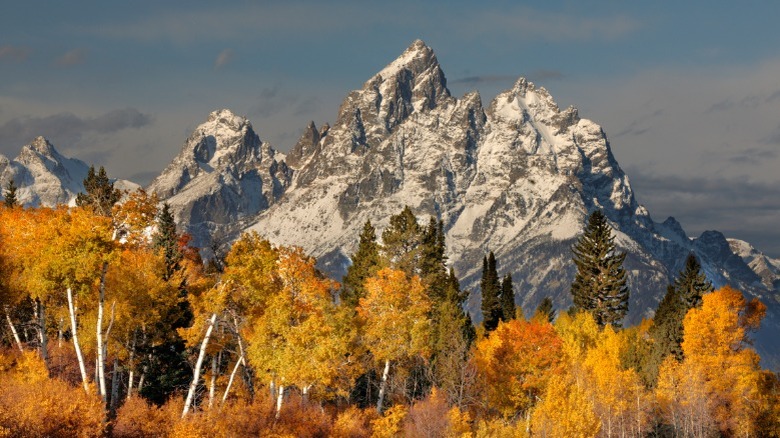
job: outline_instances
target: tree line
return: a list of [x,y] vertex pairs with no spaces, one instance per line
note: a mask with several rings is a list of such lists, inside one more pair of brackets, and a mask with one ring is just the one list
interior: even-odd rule
[[178,232],[170,207],[142,190],[123,195],[114,189],[104,170],[91,169],[75,208],[20,208],[9,185],[0,214],[0,301],[4,320],[0,365],[0,435],[51,436],[545,436],[780,436],[780,386],[777,375],[762,368],[748,338],[766,313],[763,304],[727,287],[715,291],[692,254],[660,303],[655,318],[623,329],[630,293],[608,220],[597,210],[590,215],[585,231],[571,249],[577,272],[572,288],[573,308],[557,312],[547,297],[528,319],[517,306],[511,272],[500,275],[495,254],[486,250],[480,283],[482,323],[475,325],[464,308],[469,292],[461,290],[457,275],[449,266],[442,222],[432,219],[422,225],[409,207],[391,217],[381,236],[368,220],[341,284],[318,272],[315,260],[298,248],[274,245],[254,232],[242,235],[224,256],[204,264],[186,234]]

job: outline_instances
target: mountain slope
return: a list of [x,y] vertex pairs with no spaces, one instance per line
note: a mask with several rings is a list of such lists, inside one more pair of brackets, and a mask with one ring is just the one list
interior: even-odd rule
[[289,183],[291,173],[280,154],[276,153],[270,145],[261,141],[246,118],[237,116],[227,109],[211,112],[206,121],[195,129],[184,145],[180,153],[150,185],[148,191],[157,193],[161,199],[170,204],[178,222],[193,234],[195,246],[207,246],[242,227],[241,223],[275,202]]

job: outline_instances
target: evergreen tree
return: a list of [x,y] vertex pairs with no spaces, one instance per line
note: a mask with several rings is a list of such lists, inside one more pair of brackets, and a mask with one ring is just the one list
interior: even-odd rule
[[598,209],[590,215],[585,231],[572,248],[574,256],[573,260],[577,267],[576,277],[571,287],[574,305],[577,309],[591,312],[599,326],[610,324],[614,326],[620,326],[622,320],[628,312],[629,291],[627,285],[626,273],[622,266],[626,254],[617,252],[611,230],[606,218]]
[[682,343],[683,337],[683,320],[690,309],[701,306],[703,295],[714,290],[711,283],[701,271],[701,266],[694,255],[690,254],[686,260],[685,266],[673,283],[667,287],[667,292],[659,304],[655,314],[654,321],[649,333],[653,339],[650,361],[650,374],[653,379],[665,357],[671,354],[679,361],[683,359]]
[[427,287],[429,296],[433,302],[434,306],[446,299],[448,283],[448,276],[445,238],[443,231],[443,223],[431,217],[428,226],[423,230],[421,239],[419,265],[419,274],[424,283]]
[[377,273],[381,266],[381,260],[379,252],[379,246],[376,240],[376,233],[375,229],[369,220],[367,220],[360,235],[360,239],[357,252],[351,256],[352,263],[348,268],[345,276],[343,279],[343,288],[340,296],[342,304],[346,305],[353,308],[357,306],[360,298],[365,297],[365,288],[364,284],[365,280]]
[[9,208],[12,208],[19,205],[16,193],[17,193],[17,188],[14,179],[11,179],[6,186],[6,190],[4,194],[4,205]]
[[556,315],[556,311],[554,310],[553,303],[552,299],[548,296],[543,299],[538,306],[534,313],[535,316],[543,318],[550,322],[554,321]]
[[183,256],[179,247],[179,237],[176,231],[175,219],[168,203],[164,203],[158,215],[157,230],[153,237],[153,246],[164,253],[166,264],[166,273],[165,280],[169,279],[178,268],[181,260]]
[[514,289],[511,274],[507,273],[501,283],[501,291],[500,300],[502,313],[501,317],[504,322],[515,319],[516,311]]
[[390,218],[390,222],[387,228],[382,232],[383,253],[392,267],[404,271],[408,276],[420,275],[419,265],[419,261],[421,249],[422,231],[415,216],[409,207],[405,206],[401,213]]
[[483,325],[488,332],[494,330],[497,326],[502,314],[502,310],[501,303],[499,299],[500,289],[500,285],[496,268],[496,260],[492,250],[487,257],[483,257],[482,279],[480,283],[482,295],[482,302],[481,307],[483,318]]
[[112,213],[112,208],[121,198],[121,192],[114,188],[114,184],[109,179],[102,165],[96,174],[94,166],[90,166],[87,177],[84,179],[83,183],[86,193],[78,193],[76,200],[76,206],[91,208],[95,214],[110,217]]

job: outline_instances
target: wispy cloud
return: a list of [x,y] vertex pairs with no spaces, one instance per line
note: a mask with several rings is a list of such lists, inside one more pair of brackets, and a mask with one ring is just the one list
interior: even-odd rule
[[223,49],[218,55],[215,60],[214,67],[217,69],[219,69],[231,62],[234,56],[234,53],[232,49]]
[[0,61],[9,62],[22,62],[26,60],[29,54],[30,50],[25,47],[20,47],[8,45],[0,46]]
[[67,52],[62,55],[55,60],[55,64],[62,67],[68,67],[77,65],[82,64],[85,62],[87,54],[86,50],[79,48],[78,49],[74,49]]
[[519,76],[515,75],[477,75],[459,78],[450,81],[454,84],[462,84],[470,86],[477,86],[483,84],[500,84],[505,83],[511,86],[512,82],[518,79]]
[[0,126],[0,138],[3,144],[16,148],[41,135],[51,139],[55,144],[62,143],[69,145],[76,143],[86,134],[90,132],[104,134],[114,133],[125,129],[140,128],[154,123],[152,117],[133,108],[127,108],[111,111],[95,117],[80,117],[72,113],[65,112],[43,117],[20,117],[9,120]]

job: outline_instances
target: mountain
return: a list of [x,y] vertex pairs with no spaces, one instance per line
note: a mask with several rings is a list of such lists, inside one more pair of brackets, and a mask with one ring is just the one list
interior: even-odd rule
[[276,202],[289,184],[292,173],[285,163],[283,154],[278,153],[267,143],[261,141],[248,120],[225,109],[212,112],[204,123],[198,126],[186,141],[179,154],[149,186],[147,191],[157,193],[161,199],[170,204],[178,223],[184,226],[193,236],[195,245],[203,247],[223,243],[224,237],[243,228],[244,221],[253,219],[256,214]]
[[[404,53],[344,99],[335,124],[319,130],[312,122],[290,154],[292,177],[285,193],[259,215],[251,228],[279,244],[298,245],[317,258],[322,269],[335,278],[341,278],[355,249],[362,224],[370,219],[380,231],[406,204],[422,219],[432,216],[443,220],[447,239],[449,260],[466,287],[472,290],[470,309],[478,316],[480,262],[487,251],[495,251],[501,273],[512,273],[517,291],[516,300],[529,314],[545,296],[551,296],[559,309],[571,305],[569,288],[575,272],[570,248],[584,227],[588,213],[601,208],[614,228],[618,247],[628,253],[625,263],[631,289],[629,323],[651,316],[670,281],[679,273],[689,252],[697,255],[710,279],[717,285],[729,284],[773,304],[763,334],[778,328],[777,292],[763,284],[759,275],[732,249],[723,234],[711,231],[691,240],[673,217],[657,223],[635,197],[628,178],[613,156],[609,140],[599,125],[581,117],[575,108],[560,109],[546,89],[520,78],[511,89],[496,96],[486,108],[476,91],[458,99],[452,96],[434,52],[421,41],[415,41]],[[759,347],[765,355],[768,343]]]
[[12,178],[17,186],[17,199],[24,205],[36,206],[40,205],[49,206],[72,203],[78,193],[84,190],[82,183],[88,172],[89,166],[80,160],[66,157],[60,154],[48,140],[39,136],[29,144],[22,147],[19,155],[13,160],[0,156],[0,183],[4,189]]
[[[17,199],[23,206],[55,206],[61,204],[74,205],[77,194],[85,191],[83,184],[89,170],[89,166],[79,159],[66,157],[59,153],[55,148],[46,138],[39,136],[33,140],[30,144],[23,146],[18,156],[12,160],[0,154],[0,183],[3,192],[12,178],[17,188]],[[132,182],[124,180],[114,180],[115,187],[122,190],[134,190],[140,186]]]

